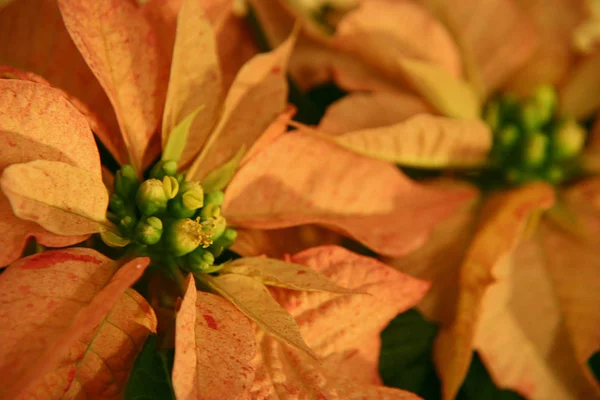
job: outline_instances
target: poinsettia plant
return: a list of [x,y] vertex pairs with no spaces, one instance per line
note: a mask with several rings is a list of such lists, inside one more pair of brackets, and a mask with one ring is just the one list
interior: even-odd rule
[[[565,399],[598,398],[600,389],[586,362],[598,348],[599,299],[598,204],[597,152],[600,99],[598,95],[598,10],[596,2],[561,1],[545,2],[503,0],[480,2],[448,1],[425,2],[372,0],[357,1],[353,9],[339,9],[338,18],[325,20],[298,2],[252,0],[252,4],[269,41],[276,44],[289,28],[288,19],[303,16],[308,25],[291,67],[295,77],[305,88],[331,79],[350,94],[330,106],[317,129],[303,128],[363,155],[395,162],[401,166],[450,171],[437,174],[480,186],[481,198],[446,221],[426,245],[407,257],[387,260],[402,270],[434,283],[419,308],[441,326],[433,352],[445,399],[454,399],[465,377],[475,349],[498,385],[533,399]],[[447,178],[430,184],[449,184]]]
[[[158,332],[160,349],[175,347],[171,386],[176,398],[266,398],[288,395],[303,398],[416,398],[410,393],[381,386],[377,366],[380,331],[394,315],[415,305],[425,293],[429,284],[337,246],[314,247],[290,256],[289,248],[310,246],[298,242],[302,232],[285,231],[291,240],[276,246],[283,259],[256,256],[276,252],[256,231],[317,224],[353,238],[383,254],[397,257],[421,245],[434,226],[475,194],[471,189],[431,188],[411,182],[389,163],[358,155],[330,141],[299,132],[284,134],[293,110],[286,105],[287,89],[285,73],[295,34],[270,53],[220,60],[215,32],[226,32],[229,8],[206,9],[202,0],[152,1],[139,5],[127,0],[91,2],[41,0],[32,2],[18,0],[0,9],[1,62],[7,65],[0,69],[0,129],[3,151],[0,158],[3,244],[0,264],[8,266],[0,276],[3,349],[0,366],[5,378],[0,398],[121,398],[131,367],[149,335]],[[92,130],[121,166],[114,175],[102,168]],[[22,257],[23,246],[31,236],[42,246],[37,254]],[[115,250],[103,254],[97,237]],[[44,251],[44,246],[61,247],[80,244],[71,248]],[[245,257],[233,259],[230,247]],[[38,53],[41,47],[56,56]],[[320,243],[319,237],[304,242]]]

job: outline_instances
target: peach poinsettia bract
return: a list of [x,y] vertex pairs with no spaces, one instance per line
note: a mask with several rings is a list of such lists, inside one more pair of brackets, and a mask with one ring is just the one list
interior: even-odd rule
[[140,278],[149,262],[148,258],[139,258],[122,265],[91,249],[77,248],[50,251],[23,258],[10,265],[0,277],[1,297],[0,315],[4,327],[0,332],[3,342],[0,368],[5,379],[0,392],[0,399],[42,398],[47,399],[78,398],[89,393],[102,394],[103,398],[118,398],[127,379],[128,372],[148,335],[156,330],[156,318],[151,307],[141,295],[129,288]]
[[[312,348],[320,363],[299,350],[275,340],[257,328],[255,336],[251,323],[240,310],[223,298],[206,292],[196,292],[193,278],[189,278],[183,302],[177,314],[176,349],[173,384],[178,399],[197,398],[216,399],[259,398],[275,395],[299,395],[303,398],[352,398],[356,396],[385,399],[417,399],[405,391],[378,386],[378,365],[379,331],[397,314],[415,305],[427,291],[428,284],[400,273],[370,258],[359,256],[339,247],[320,247],[290,257],[296,263],[297,281],[287,279],[308,292],[281,288],[272,290],[273,301],[295,318],[299,331]],[[0,398],[25,398],[42,396],[47,399],[76,398],[86,393],[107,398],[119,397],[128,376],[128,371],[148,334],[156,330],[156,318],[152,309],[142,297],[128,287],[140,277],[149,259],[136,259],[122,266],[92,249],[52,250],[25,258],[12,264],[0,278],[3,299],[2,314],[13,329],[1,331],[6,345],[0,366],[12,384],[3,386]],[[254,272],[245,279],[272,284],[281,269],[274,270],[268,259],[260,258],[244,262],[242,257],[231,270],[245,268]],[[330,280],[323,289],[330,290],[334,284],[343,285],[349,289],[334,288],[338,293],[322,292],[317,279],[303,278],[317,272]],[[281,368],[276,381],[266,370]],[[213,279],[225,279],[235,274],[230,272]]]
[[98,232],[98,225],[104,223],[108,197],[102,181],[99,155],[90,129],[85,118],[67,99],[60,90],[54,89],[47,84],[13,79],[0,79],[0,100],[3,105],[0,111],[0,139],[2,146],[0,169],[2,176],[0,199],[0,228],[4,244],[0,250],[0,266],[5,266],[17,259],[29,237],[35,237],[38,243],[52,247],[62,247],[83,241],[89,234]]
[[[600,275],[595,272],[600,261],[597,245],[598,209],[597,200],[597,164],[599,61],[597,26],[598,10],[594,2],[561,0],[546,2],[503,0],[479,2],[449,0],[432,2],[364,0],[332,19],[316,19],[283,1],[251,1],[271,44],[276,44],[289,29],[289,15],[301,15],[309,26],[331,24],[333,34],[325,35],[322,29],[306,29],[292,58],[291,73],[305,88],[330,80],[351,93],[330,106],[316,131],[348,149],[365,156],[393,161],[405,167],[454,169],[475,168],[496,170],[487,176],[487,184],[517,186],[540,179],[555,185],[536,184],[490,196],[459,211],[437,229],[426,245],[407,257],[389,262],[405,271],[432,282],[432,289],[419,307],[442,326],[434,351],[444,398],[454,399],[466,375],[473,350],[477,350],[496,383],[531,399],[575,399],[600,397],[598,383],[586,364],[589,358],[600,346],[597,333]],[[584,125],[596,119],[595,127],[586,132]]]
[[[597,333],[600,276],[595,272],[600,261],[597,245],[598,212],[597,201],[597,176],[593,160],[596,156],[597,130],[584,127],[598,117],[598,47],[591,34],[584,53],[575,45],[595,17],[584,1],[520,2],[509,0],[478,2],[449,1],[431,2],[429,10],[413,2],[398,2],[382,14],[384,1],[364,1],[338,21],[332,38],[319,41],[314,31],[305,33],[304,44],[294,56],[299,78],[324,78],[318,68],[333,66],[335,83],[352,92],[331,106],[316,131],[346,148],[367,156],[394,161],[406,167],[455,169],[478,167],[496,171],[488,176],[487,185],[523,186],[483,197],[483,201],[460,210],[438,228],[426,245],[406,258],[389,261],[405,271],[432,282],[432,288],[420,306],[427,316],[442,324],[434,350],[444,398],[453,399],[465,378],[473,350],[477,350],[496,383],[531,399],[563,399],[598,398],[599,384],[587,366],[588,359],[600,346]],[[281,19],[274,18],[278,2],[254,1],[257,11],[263,13],[263,23],[275,33]],[[438,38],[435,47],[414,27],[418,21],[428,21],[431,27],[427,33]],[[422,17],[398,30],[401,9]],[[308,55],[320,55],[323,64],[313,63],[312,75],[306,72]],[[353,111],[358,107],[370,111],[360,115]],[[462,59],[463,71],[453,61]],[[360,61],[351,69],[350,58]],[[432,47],[443,51],[427,54]],[[530,183],[541,179],[549,184]]]
[[418,301],[428,288],[426,283],[401,274],[374,260],[354,254],[335,245],[310,249],[292,256],[290,260],[322,274],[337,284],[360,294],[349,294],[314,291],[309,292],[278,288],[271,289],[271,293],[280,306],[292,315],[308,345],[312,348],[320,362],[300,351],[284,344],[256,328],[256,337],[247,319],[228,302],[214,295],[196,291],[193,280],[189,280],[188,287],[180,310],[177,315],[176,354],[173,375],[173,385],[178,398],[234,399],[245,398],[328,398],[411,399],[417,397],[404,391],[377,386],[380,381],[378,373],[379,332],[396,314],[409,308]]

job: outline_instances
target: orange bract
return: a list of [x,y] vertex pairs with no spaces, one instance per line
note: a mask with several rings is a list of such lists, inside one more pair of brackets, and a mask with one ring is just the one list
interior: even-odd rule
[[209,293],[197,292],[193,277],[190,277],[184,299],[177,315],[175,364],[173,370],[173,384],[175,393],[178,399],[200,398],[210,400],[221,400],[247,398],[246,394],[254,378],[254,371],[251,364],[256,352],[256,346],[251,323],[235,306],[221,297]]
[[0,370],[6,379],[0,390],[0,399],[34,397],[52,399],[66,396],[74,398],[87,392],[104,393],[103,398],[117,398],[129,374],[117,372],[127,370],[133,363],[147,336],[157,328],[153,310],[140,295],[128,288],[140,277],[148,263],[149,259],[135,259],[117,271],[118,264],[91,249],[53,250],[25,258],[11,265],[0,277],[2,322],[11,328],[0,331],[3,343]]
[[471,198],[474,193],[469,189],[445,190],[429,189],[413,183],[391,164],[365,158],[354,154],[326,141],[302,133],[295,133],[282,136],[256,158],[247,162],[236,175],[227,190],[223,210],[224,214],[232,224],[249,228],[272,229],[304,224],[318,223],[347,234],[383,254],[398,255],[404,254],[421,245],[434,225]]
[[[0,171],[4,172],[7,168],[16,173],[13,167],[20,168],[31,161],[42,160],[46,162],[54,162],[64,168],[76,171],[78,176],[86,176],[86,184],[99,196],[94,197],[77,190],[76,182],[72,181],[73,187],[65,186],[55,188],[53,194],[57,200],[65,197],[66,193],[76,191],[68,198],[73,203],[88,200],[93,202],[96,210],[106,208],[107,198],[101,179],[99,154],[87,121],[63,95],[60,91],[52,88],[48,84],[14,80],[0,79],[0,100],[3,105],[0,115],[0,141],[3,141],[0,162]],[[49,194],[40,192],[31,175],[11,174],[16,180],[11,183],[8,176],[2,179],[2,193],[0,194],[1,212],[0,228],[6,245],[0,251],[0,265],[4,266],[18,258],[28,237],[35,236],[39,242],[46,245],[59,247],[73,244],[86,239],[81,236],[58,236],[54,234],[71,235],[78,235],[98,231],[91,226],[83,230],[61,229],[51,229],[55,234],[48,233],[42,226],[50,227],[45,222],[51,222],[52,218],[46,220],[36,211],[39,204],[29,202],[29,206],[25,205],[25,197],[19,197],[22,193],[15,193],[17,186],[42,196]],[[21,211],[13,212],[8,201],[10,197],[14,207],[20,207]],[[104,211],[96,212],[97,217],[103,218]],[[16,214],[31,221],[19,219]],[[27,206],[33,213],[26,211]],[[81,219],[78,223],[86,223]]]
[[[378,373],[379,333],[394,316],[417,303],[428,288],[428,284],[400,273],[373,259],[356,255],[340,247],[326,246],[311,249],[291,257],[292,261],[322,274],[336,284],[364,294],[347,294],[320,292],[306,292],[277,288],[270,291],[278,303],[294,317],[299,330],[318,356],[320,363],[298,350],[278,342],[266,333],[256,330],[256,337],[248,338],[249,328],[248,322],[238,310],[214,295],[205,293],[195,293],[193,283],[189,282],[188,291],[178,315],[178,352],[175,358],[174,383],[178,398],[184,399],[194,395],[209,399],[257,399],[272,396],[296,396],[307,399],[334,394],[344,399],[365,396],[370,399],[418,399],[413,395],[401,390],[387,388],[375,385],[380,381]],[[193,345],[197,346],[196,352],[189,348]]]

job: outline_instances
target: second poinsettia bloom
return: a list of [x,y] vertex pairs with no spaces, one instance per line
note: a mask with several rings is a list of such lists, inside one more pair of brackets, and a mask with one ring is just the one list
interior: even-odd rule
[[[542,3],[501,0],[487,2],[440,1],[428,9],[413,2],[364,1],[337,23],[333,36],[323,37],[308,29],[302,50],[294,55],[296,76],[305,87],[330,79],[351,93],[331,106],[317,129],[324,135],[358,153],[415,168],[453,169],[450,176],[477,184],[483,190],[481,199],[450,218],[424,247],[408,257],[388,261],[405,271],[433,281],[433,288],[420,306],[427,316],[442,324],[433,354],[443,385],[443,398],[454,399],[467,372],[474,349],[478,352],[496,383],[532,399],[564,399],[597,398],[599,384],[588,369],[588,359],[600,346],[596,332],[600,317],[597,306],[600,286],[598,240],[598,149],[598,46],[591,27],[598,17],[592,2],[553,1],[552,7]],[[284,1],[268,3],[257,0],[253,2],[271,39],[277,42],[275,10],[290,12]],[[308,53],[323,62],[308,65]],[[400,24],[410,13],[412,24]],[[358,108],[369,112],[355,113]]]

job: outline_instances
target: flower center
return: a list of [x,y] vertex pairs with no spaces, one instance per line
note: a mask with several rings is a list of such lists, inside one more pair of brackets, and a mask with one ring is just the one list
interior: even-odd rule
[[101,236],[108,245],[135,246],[139,253],[149,256],[156,265],[176,265],[185,271],[211,273],[219,268],[213,265],[216,258],[235,241],[238,232],[228,227],[225,219],[221,214],[221,208],[224,198],[223,191],[204,192],[202,185],[196,181],[185,181],[185,175],[177,172],[177,164],[172,161],[161,161],[152,168],[149,179],[139,182],[132,167],[128,165],[123,166],[115,175],[114,192],[111,196],[107,217],[116,227],[116,232]]
[[491,166],[490,174],[484,178],[497,184],[501,182],[509,186],[518,185],[531,181],[542,180],[554,184],[559,184],[578,175],[580,171],[578,158],[584,146],[587,134],[585,129],[573,119],[562,117],[557,114],[557,94],[551,86],[541,86],[530,97],[520,100],[509,94],[503,94],[491,100],[485,107],[484,119],[493,131],[494,141],[490,156]]

